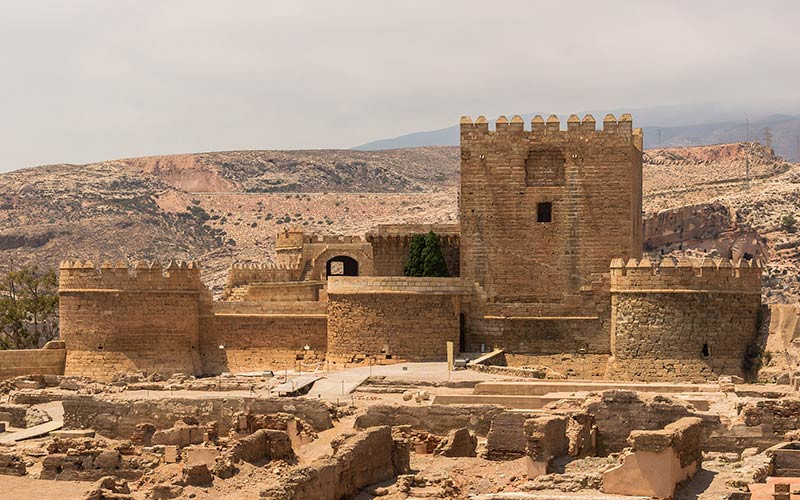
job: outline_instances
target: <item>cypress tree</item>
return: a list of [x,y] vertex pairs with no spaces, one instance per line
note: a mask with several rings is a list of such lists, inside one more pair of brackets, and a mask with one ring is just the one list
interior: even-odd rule
[[424,235],[421,234],[417,234],[413,236],[410,244],[409,255],[408,259],[404,267],[404,276],[422,276],[422,266],[423,268],[422,254],[426,243]]
[[422,253],[422,276],[433,277],[448,277],[449,273],[441,249],[438,238],[434,232],[430,231],[425,237],[425,247]]

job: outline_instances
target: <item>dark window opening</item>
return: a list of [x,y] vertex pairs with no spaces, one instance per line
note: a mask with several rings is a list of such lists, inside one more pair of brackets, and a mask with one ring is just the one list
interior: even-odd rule
[[542,223],[547,223],[552,222],[552,202],[543,202],[537,204],[537,222]]
[[703,357],[707,358],[710,357],[710,348],[708,344],[706,343],[704,343],[702,347],[701,353]]
[[99,350],[103,350],[103,346],[102,345],[98,345],[97,349]]
[[353,258],[346,256],[338,256],[329,260],[326,264],[326,274],[328,277],[333,276],[358,276],[358,262]]
[[753,259],[753,255],[747,252],[746,251],[743,255],[743,257],[744,259],[749,261]]

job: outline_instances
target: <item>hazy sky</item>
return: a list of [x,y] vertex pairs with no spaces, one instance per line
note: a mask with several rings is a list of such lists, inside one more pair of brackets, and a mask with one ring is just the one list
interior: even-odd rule
[[493,116],[537,110],[570,110],[642,107],[712,101],[731,104],[800,101],[800,3],[796,1],[529,1],[307,1],[31,0],[0,0],[0,170],[57,162],[86,162],[140,155],[238,149],[349,147],[372,140],[455,124],[461,114]]

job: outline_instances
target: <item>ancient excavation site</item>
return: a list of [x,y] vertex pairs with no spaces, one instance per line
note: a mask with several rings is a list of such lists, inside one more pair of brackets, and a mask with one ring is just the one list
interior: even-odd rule
[[[93,260],[92,256],[62,256],[58,272],[60,337],[40,349],[0,351],[0,498],[52,500],[270,499],[274,500],[459,499],[483,500],[630,499],[800,499],[800,305],[763,298],[794,290],[764,270],[771,257],[763,236],[732,221],[721,235],[696,222],[697,214],[725,210],[722,206],[700,204],[643,218],[643,185],[659,180],[643,175],[643,139],[630,114],[608,115],[599,123],[592,117],[498,118],[491,128],[484,116],[460,120],[460,185],[456,223],[377,224],[363,234],[335,235],[288,223],[275,236],[274,253],[258,262],[229,262],[224,285],[216,294],[203,278],[203,260]],[[416,235],[426,235],[441,251],[447,277],[406,276]]]

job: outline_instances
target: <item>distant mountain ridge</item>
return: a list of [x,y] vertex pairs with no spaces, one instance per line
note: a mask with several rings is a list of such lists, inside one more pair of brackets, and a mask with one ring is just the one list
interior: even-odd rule
[[[774,114],[750,119],[749,128],[744,119],[733,119],[723,113],[719,117],[728,119],[711,121],[704,123],[676,123],[676,117],[650,110],[641,110],[641,114],[633,113],[634,126],[643,128],[644,148],[698,146],[745,141],[748,137],[752,141],[764,143],[764,131],[768,127],[772,133],[772,145],[776,154],[790,161],[800,161],[800,115]],[[456,125],[436,130],[411,133],[392,138],[382,139],[357,146],[352,149],[365,151],[430,146],[457,146],[459,142],[459,126]],[[606,113],[590,112],[599,123]],[[527,123],[537,113],[521,115]],[[564,129],[568,116],[559,114]],[[491,122],[497,117],[487,117]],[[700,116],[694,113],[686,116]],[[622,112],[612,112],[617,116]],[[546,117],[547,113],[538,113]],[[581,117],[587,113],[579,113]]]

